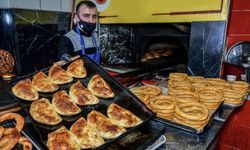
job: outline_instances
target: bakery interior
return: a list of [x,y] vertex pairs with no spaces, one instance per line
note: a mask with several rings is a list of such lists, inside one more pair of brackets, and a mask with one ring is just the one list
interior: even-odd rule
[[[58,44],[61,37],[71,29],[76,5],[81,0],[0,0],[0,20],[1,24],[0,31],[0,92],[0,148],[12,149],[24,149],[23,143],[28,142],[28,147],[34,149],[53,149],[48,146],[50,142],[48,135],[65,127],[68,134],[72,124],[81,117],[89,120],[89,115],[92,110],[96,110],[111,118],[106,112],[114,102],[141,119],[140,123],[132,127],[128,127],[122,134],[112,139],[104,138],[103,143],[87,149],[146,149],[150,150],[181,149],[194,149],[243,150],[250,149],[250,104],[248,100],[250,77],[250,25],[249,21],[250,0],[205,0],[201,1],[189,0],[180,0],[176,1],[166,0],[149,1],[137,0],[118,1],[112,0],[91,0],[96,4],[99,13],[97,31],[99,36],[101,60],[101,64],[97,65],[86,56],[72,57],[72,62],[63,62],[57,59]],[[76,107],[80,109],[80,113],[69,116],[59,115],[63,119],[61,123],[54,125],[44,124],[38,121],[31,112],[32,105],[38,98],[32,101],[26,101],[19,97],[13,89],[17,84],[26,79],[32,79],[38,72],[42,72],[49,76],[49,71],[55,63],[60,62],[63,69],[67,69],[76,60],[83,60],[87,71],[87,77],[77,80],[89,89],[89,85],[94,74],[99,74],[113,91],[115,96],[108,98],[96,96],[101,100],[98,104],[82,106],[77,103]],[[68,83],[59,85],[59,89],[70,93],[71,87],[77,81],[75,77]],[[47,98],[49,102],[54,101],[54,95],[57,91],[46,93],[34,91],[42,98]],[[6,143],[6,139],[12,136],[15,132],[19,133],[14,142]],[[20,117],[23,123],[22,129],[18,128]],[[7,128],[11,128],[11,134],[7,134]],[[75,146],[79,146],[73,139]]]

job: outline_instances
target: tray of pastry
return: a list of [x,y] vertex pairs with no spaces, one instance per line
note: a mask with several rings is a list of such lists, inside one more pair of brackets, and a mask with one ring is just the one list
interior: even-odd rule
[[[39,134],[43,143],[50,149],[56,148],[57,143],[65,143],[65,145],[75,149],[82,149],[91,148],[100,149],[105,147],[131,133],[138,128],[151,119],[154,113],[141,102],[128,90],[105,72],[105,71],[86,56],[83,56],[78,59],[64,64],[62,66],[56,63],[52,66],[17,79],[11,82],[12,89],[12,93],[17,98],[28,115]],[[62,141],[57,140],[62,139]]]
[[[218,102],[214,103],[213,102],[204,104],[201,99],[195,100],[195,97],[199,97],[202,96],[194,92],[186,91],[179,94],[174,95],[164,92],[164,88],[154,85],[146,85],[138,83],[133,86],[130,90],[149,108],[156,113],[156,117],[154,119],[166,125],[170,125],[180,129],[188,131],[196,134],[201,133],[209,126],[215,115],[219,110],[222,106],[223,102],[223,98],[222,93],[218,93]],[[205,90],[204,92],[199,92],[205,95],[216,94],[214,91]],[[208,107],[212,107],[209,110]]]
[[[185,118],[185,120],[182,120],[177,117],[175,117],[179,115],[174,116],[174,117],[170,119],[166,119],[166,117],[162,118],[164,117],[159,116],[153,119],[160,122],[166,125],[169,125],[174,127],[180,129],[193,133],[198,134],[202,133],[209,127],[217,113],[218,113],[222,106],[222,102],[218,107],[218,108],[214,110],[210,110],[208,111],[208,115],[204,120],[195,118],[192,119],[194,120],[189,120],[189,118]],[[197,105],[194,103],[192,104],[184,107],[195,107],[197,106],[192,106],[194,104],[195,105]],[[199,103],[198,106],[200,105]],[[198,111],[197,113],[199,113]],[[176,112],[175,113],[176,115]],[[175,120],[176,119],[178,120]]]

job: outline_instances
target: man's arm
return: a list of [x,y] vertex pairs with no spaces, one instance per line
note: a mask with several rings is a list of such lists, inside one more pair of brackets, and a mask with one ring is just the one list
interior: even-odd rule
[[65,54],[72,55],[72,52],[74,49],[73,45],[71,41],[68,37],[64,36],[62,36],[59,43],[57,55],[58,56],[58,60],[61,60],[63,55],[65,56]]

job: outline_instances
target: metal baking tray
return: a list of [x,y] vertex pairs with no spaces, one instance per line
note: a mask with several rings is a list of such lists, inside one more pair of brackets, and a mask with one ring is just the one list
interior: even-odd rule
[[158,148],[166,142],[166,138],[165,135],[161,135],[159,139],[156,140],[153,144],[146,148],[146,150],[154,150]]
[[[209,112],[210,116],[211,116],[209,122],[202,128],[204,129],[198,130],[196,129],[188,126],[177,123],[173,121],[161,118],[156,116],[154,119],[155,120],[160,122],[166,125],[169,125],[183,130],[197,134],[202,133],[205,129],[209,127],[213,119],[222,107],[223,105],[223,103],[222,103],[216,108],[218,109]],[[159,86],[162,85],[161,83],[157,85],[162,88],[162,93],[163,95],[167,95],[167,90],[169,89],[165,88],[166,86],[166,82],[164,82],[164,86]],[[133,89],[135,87],[139,87],[144,85],[148,85],[140,82],[138,82],[134,84],[129,87],[129,89]]]
[[187,131],[192,133],[199,134],[205,131],[210,125],[212,121],[216,115],[218,112],[219,114],[219,112],[222,107],[222,103],[223,104],[222,102],[217,108],[217,109],[210,111],[209,110],[210,118],[207,124],[205,125],[204,126],[202,129],[198,130],[192,127],[187,126],[179,123],[177,123],[173,121],[157,117],[153,119],[157,121],[158,121],[166,125],[169,125],[174,127],[177,128]]
[[[46,144],[47,140],[48,133],[54,131],[62,126],[66,126],[68,130],[72,124],[79,118],[82,116],[86,119],[87,114],[93,109],[98,111],[106,115],[106,112],[109,105],[114,102],[126,109],[129,110],[141,119],[144,122],[137,126],[132,128],[128,128],[126,132],[115,139],[109,140],[105,140],[104,144],[96,148],[97,149],[105,148],[107,146],[111,144],[129,134],[147,122],[153,117],[154,113],[149,109],[135,96],[131,92],[118,82],[105,72],[105,71],[86,56],[83,56],[78,59],[83,59],[85,65],[84,65],[87,71],[87,77],[83,79],[76,79],[72,82],[64,85],[59,85],[59,90],[65,90],[68,92],[71,85],[79,80],[80,80],[86,88],[89,81],[93,75],[98,74],[103,77],[105,81],[109,84],[115,94],[115,98],[105,99],[100,98],[100,103],[90,106],[82,106],[84,107],[78,106],[82,109],[81,114],[69,117],[65,117],[61,116],[63,120],[60,124],[53,126],[45,125],[37,122],[30,116],[29,111],[30,106],[32,102],[22,100],[16,97],[19,101],[21,105],[28,115],[40,136],[43,143]],[[10,86],[12,87],[19,81],[25,79],[32,79],[33,75],[39,71],[36,72],[26,75],[10,82]],[[39,98],[43,97],[47,98],[51,101],[53,93],[39,93]],[[48,75],[48,70],[49,72],[50,67],[49,67],[42,70],[38,70],[43,72]],[[65,70],[70,63],[67,63],[62,66]]]
[[149,149],[151,150],[153,147],[156,148],[158,147],[164,142],[161,137],[161,140],[160,138],[165,131],[165,126],[162,124],[156,121],[151,120],[143,126],[142,126],[139,128],[134,132],[117,141],[117,142],[111,145],[106,148],[108,150],[123,150],[121,149],[130,150],[144,150]]

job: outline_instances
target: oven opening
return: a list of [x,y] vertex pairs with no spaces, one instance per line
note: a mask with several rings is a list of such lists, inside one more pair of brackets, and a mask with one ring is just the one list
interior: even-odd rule
[[143,72],[175,66],[182,64],[187,65],[190,32],[189,30],[190,24],[184,25],[188,28],[184,30],[182,29],[176,28],[176,24],[170,23],[164,23],[160,24],[138,24],[128,25],[130,24],[122,25],[102,25],[101,36],[101,43],[103,43],[103,47],[101,47],[104,64],[105,68],[109,69],[109,71],[116,71],[120,73],[129,72],[132,70],[143,70]]
[[154,60],[155,61],[163,61],[167,59],[176,57],[176,58],[184,60],[183,61],[183,63],[187,63],[187,55],[188,57],[187,51],[185,47],[180,40],[180,39],[174,37],[164,36],[158,36],[156,37],[144,37],[142,38],[141,51],[140,61],[142,62],[146,62]]

